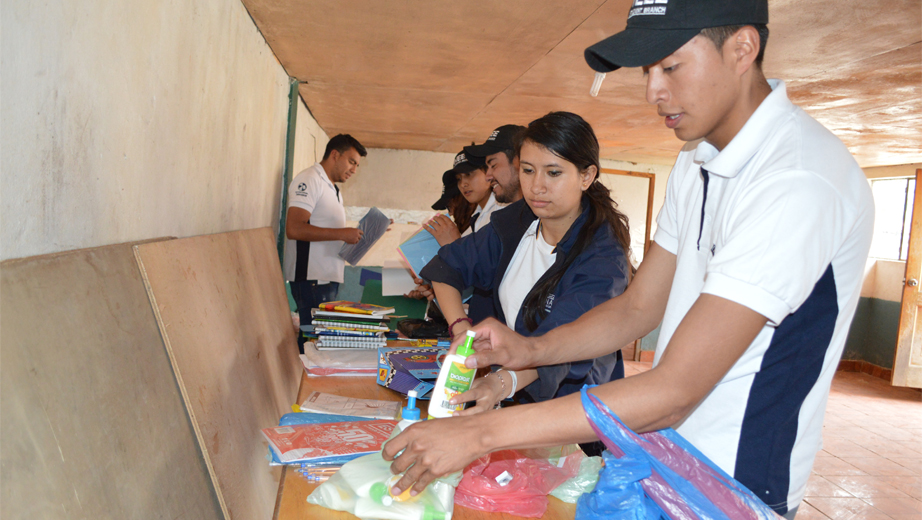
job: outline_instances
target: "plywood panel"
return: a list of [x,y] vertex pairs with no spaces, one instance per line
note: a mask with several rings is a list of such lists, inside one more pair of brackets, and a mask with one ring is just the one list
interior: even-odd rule
[[165,343],[222,505],[229,520],[267,519],[272,515],[281,471],[269,467],[265,458],[266,448],[259,429],[275,425],[296,398],[301,368],[273,235],[269,227],[142,245],[135,249]]
[[69,519],[146,519],[155,518],[220,519],[222,515],[153,315],[130,245],[125,244],[3,262],[0,266],[0,344],[2,348],[0,371],[0,470],[0,515],[4,520]]

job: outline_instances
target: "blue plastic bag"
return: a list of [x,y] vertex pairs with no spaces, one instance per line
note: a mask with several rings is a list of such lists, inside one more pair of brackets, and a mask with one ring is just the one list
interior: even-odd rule
[[588,385],[581,390],[583,407],[593,429],[609,450],[604,454],[605,464],[595,490],[581,497],[577,504],[576,519],[676,520],[776,520],[778,516],[750,491],[719,468],[674,430],[666,429],[639,435],[627,428],[613,412],[596,397],[587,392]]

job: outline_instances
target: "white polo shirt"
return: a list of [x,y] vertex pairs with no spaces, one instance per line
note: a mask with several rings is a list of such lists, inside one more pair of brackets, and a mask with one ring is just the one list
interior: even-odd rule
[[822,422],[831,381],[839,361],[858,300],[872,235],[874,208],[867,178],[839,139],[787,99],[784,82],[769,80],[773,90],[727,147],[719,152],[704,140],[687,144],[679,155],[668,182],[666,200],[657,220],[656,243],[677,256],[676,270],[653,363],[658,363],[678,325],[702,292],[738,302],[770,320],[746,351],[700,405],[675,429],[705,454],[780,513],[801,502],[816,453],[821,447]]
[[[311,213],[310,224],[321,228],[344,228],[346,221],[344,207],[338,189],[330,179],[321,165],[317,163],[298,174],[290,184],[288,198],[288,208],[298,207]],[[287,281],[317,280],[322,283],[343,282],[345,261],[338,254],[344,243],[343,241],[328,241],[306,242],[287,239],[284,252],[284,272]]]
[[479,230],[484,226],[489,223],[492,213],[497,210],[501,209],[507,205],[505,204],[501,204],[497,202],[493,193],[491,193],[489,199],[482,209],[478,206],[472,216],[471,220],[471,224],[462,234],[462,236],[466,236],[475,231]]

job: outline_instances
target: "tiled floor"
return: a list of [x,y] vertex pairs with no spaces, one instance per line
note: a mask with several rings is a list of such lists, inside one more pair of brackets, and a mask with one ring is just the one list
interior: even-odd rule
[[[887,381],[858,372],[838,372],[834,379],[824,422],[824,447],[817,457],[803,502],[797,514],[797,520],[833,519],[838,520],[922,520],[922,393],[915,389],[892,387]],[[627,361],[626,376],[649,370],[650,363]]]

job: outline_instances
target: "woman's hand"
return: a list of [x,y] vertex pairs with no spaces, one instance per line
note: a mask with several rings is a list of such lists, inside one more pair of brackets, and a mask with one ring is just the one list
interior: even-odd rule
[[416,285],[415,289],[404,295],[406,297],[416,299],[427,299],[430,301],[434,299],[434,293],[430,284],[426,284],[421,278],[414,278]]
[[499,371],[488,373],[486,376],[475,379],[472,385],[471,389],[452,398],[449,402],[454,405],[463,403],[476,402],[476,405],[454,413],[454,416],[468,416],[478,414],[493,409],[496,404],[509,395],[510,391],[511,379],[507,382]]
[[[423,491],[433,479],[464,469],[469,464],[490,451],[483,445],[483,433],[489,425],[489,414],[480,414],[473,417],[451,417],[417,423],[410,426],[400,434],[385,444],[382,453],[385,460],[394,460],[390,471],[395,474],[406,473],[391,490],[396,495],[412,486],[411,496]],[[403,450],[402,455],[395,456]]]
[[441,247],[442,246],[451,243],[461,237],[461,234],[453,221],[445,215],[439,214],[424,225],[424,228],[434,236]]

